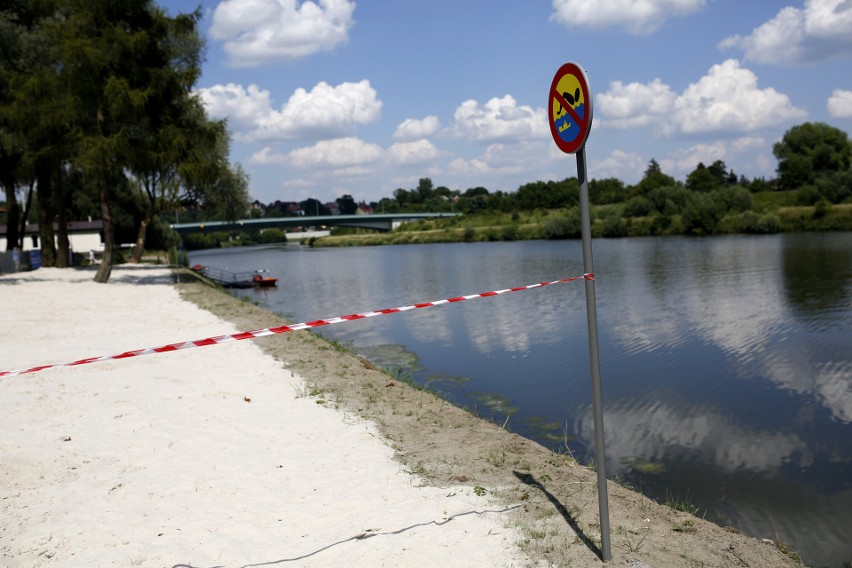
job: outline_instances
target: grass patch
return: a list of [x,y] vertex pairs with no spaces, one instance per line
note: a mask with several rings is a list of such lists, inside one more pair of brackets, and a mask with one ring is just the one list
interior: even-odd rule
[[703,513],[699,507],[691,502],[688,498],[688,496],[684,498],[670,494],[667,489],[666,495],[665,505],[673,510],[687,513],[696,517],[703,517]]

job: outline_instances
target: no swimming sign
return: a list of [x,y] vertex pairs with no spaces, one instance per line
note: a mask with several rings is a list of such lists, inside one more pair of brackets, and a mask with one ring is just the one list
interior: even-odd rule
[[560,67],[553,79],[549,93],[548,107],[550,130],[557,145],[564,153],[575,153],[584,146],[589,133],[592,121],[592,98],[584,70],[578,65],[574,63],[566,63]]

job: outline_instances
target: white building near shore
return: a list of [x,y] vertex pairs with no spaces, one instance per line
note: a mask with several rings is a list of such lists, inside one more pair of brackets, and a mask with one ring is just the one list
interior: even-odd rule
[[[68,223],[68,233],[71,250],[75,252],[85,252],[94,251],[102,253],[104,248],[103,235],[103,220],[93,220],[91,221],[73,221]],[[38,224],[26,224],[23,245],[23,251],[40,250],[41,246]],[[0,224],[0,251],[7,251],[7,227]],[[54,235],[58,234],[58,225],[54,223]]]

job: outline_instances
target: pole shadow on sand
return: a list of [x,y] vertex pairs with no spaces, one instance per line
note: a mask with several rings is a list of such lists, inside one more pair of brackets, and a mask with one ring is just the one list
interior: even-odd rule
[[524,484],[539,490],[545,495],[574,531],[580,540],[597,556],[602,559],[602,550],[586,535],[577,522],[565,506],[551,493],[546,489],[544,485],[531,474],[513,471],[514,475]]

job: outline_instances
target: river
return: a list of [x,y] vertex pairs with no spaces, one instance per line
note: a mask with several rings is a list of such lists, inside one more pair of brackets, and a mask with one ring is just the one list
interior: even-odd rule
[[[852,559],[852,279],[852,233],[815,233],[755,236],[595,239],[594,248],[607,474],[662,502],[677,498],[700,508],[707,519],[734,526],[748,535],[788,542],[810,566],[840,568]],[[584,464],[595,456],[584,285],[582,280],[536,289],[334,325],[317,330],[376,363],[411,375],[453,402],[554,449],[569,450]],[[459,296],[583,275],[580,241],[523,241],[318,249],[294,245],[210,250],[190,253],[190,262],[236,271],[267,269],[280,280],[278,289],[233,291],[297,322]]]

